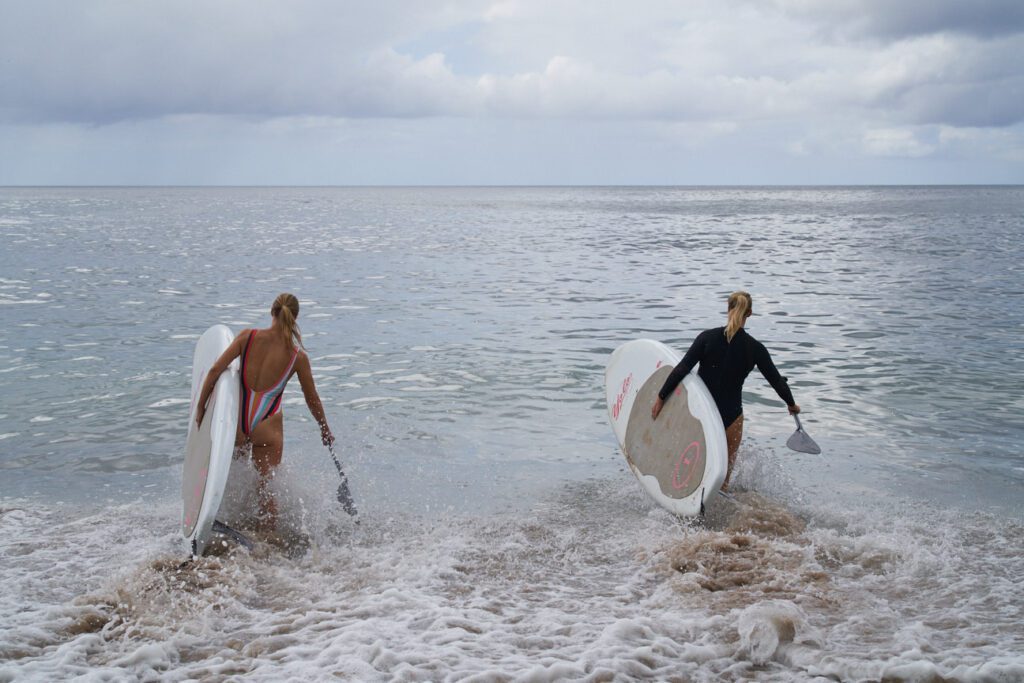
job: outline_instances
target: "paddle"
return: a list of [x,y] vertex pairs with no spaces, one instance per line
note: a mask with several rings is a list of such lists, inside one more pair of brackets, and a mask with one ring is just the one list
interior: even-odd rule
[[350,492],[347,476],[343,470],[333,448],[333,441],[328,446],[329,452],[341,478],[341,482],[337,490],[337,499],[341,504],[349,515],[354,517],[358,514],[354,501]]
[[821,449],[809,435],[803,431],[801,423],[798,416],[795,413],[793,416],[796,422],[796,430],[789,438],[785,444],[794,451],[812,454],[821,454]]

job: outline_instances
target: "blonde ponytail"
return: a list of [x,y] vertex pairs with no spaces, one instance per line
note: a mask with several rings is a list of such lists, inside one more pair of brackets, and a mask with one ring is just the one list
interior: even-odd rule
[[299,303],[297,298],[289,293],[282,293],[275,300],[272,306],[271,313],[274,318],[279,320],[283,326],[289,343],[293,348],[297,346],[304,349],[300,331],[296,321],[299,313]]
[[736,333],[741,329],[746,319],[752,312],[752,299],[749,293],[742,291],[736,291],[731,294],[728,299],[728,320],[725,329],[725,333],[727,341],[731,342]]

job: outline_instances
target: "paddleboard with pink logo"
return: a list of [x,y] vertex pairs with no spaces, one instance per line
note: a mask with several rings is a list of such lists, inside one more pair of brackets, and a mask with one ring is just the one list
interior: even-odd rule
[[691,516],[701,514],[706,504],[721,486],[726,474],[728,454],[724,428],[715,402],[696,372],[691,372],[667,400],[657,420],[651,419],[651,409],[666,378],[682,357],[661,342],[642,339],[625,343],[613,352],[606,369],[606,396],[611,424],[627,462],[643,488],[659,504],[676,515]]
[[188,542],[193,555],[201,555],[214,534],[215,519],[220,507],[229,474],[238,420],[240,383],[237,359],[220,377],[209,401],[202,425],[197,429],[195,422],[197,401],[208,371],[216,360],[234,339],[231,331],[226,325],[214,325],[199,338],[194,352],[191,391],[191,402],[182,478],[183,511],[182,516],[182,533]]

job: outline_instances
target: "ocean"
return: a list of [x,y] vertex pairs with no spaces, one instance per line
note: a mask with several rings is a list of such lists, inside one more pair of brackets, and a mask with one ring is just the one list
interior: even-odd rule
[[[0,199],[0,681],[307,681],[1023,681],[1024,673],[1024,187],[163,188],[2,188]],[[339,479],[294,380],[285,394],[285,455],[276,483],[282,511],[280,530],[249,551],[230,545],[191,562],[180,532],[180,483],[194,342],[209,325],[267,326],[271,301],[283,290],[299,296],[302,334],[362,519],[355,525],[333,498]],[[677,520],[648,499],[627,467],[608,423],[603,372],[610,351],[632,338],[655,338],[683,352],[700,330],[724,324],[726,296],[736,288],[752,292],[755,313],[746,329],[767,346],[803,409],[802,423],[824,451],[814,456],[785,449],[794,422],[756,369],[745,383],[745,434],[734,479],[738,502],[716,498],[704,519]],[[233,464],[225,515],[243,526],[252,513],[253,469],[242,459]]]

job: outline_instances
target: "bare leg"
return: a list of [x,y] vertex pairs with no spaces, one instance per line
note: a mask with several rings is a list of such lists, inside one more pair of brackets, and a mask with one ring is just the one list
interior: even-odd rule
[[742,414],[726,429],[727,446],[728,452],[728,467],[726,476],[722,486],[722,490],[728,490],[730,479],[733,471],[737,453],[742,438],[743,424],[744,418]]
[[252,448],[252,461],[260,477],[258,489],[260,528],[271,531],[276,526],[277,508],[270,485],[283,454],[283,416],[281,412],[259,423],[251,432]]

